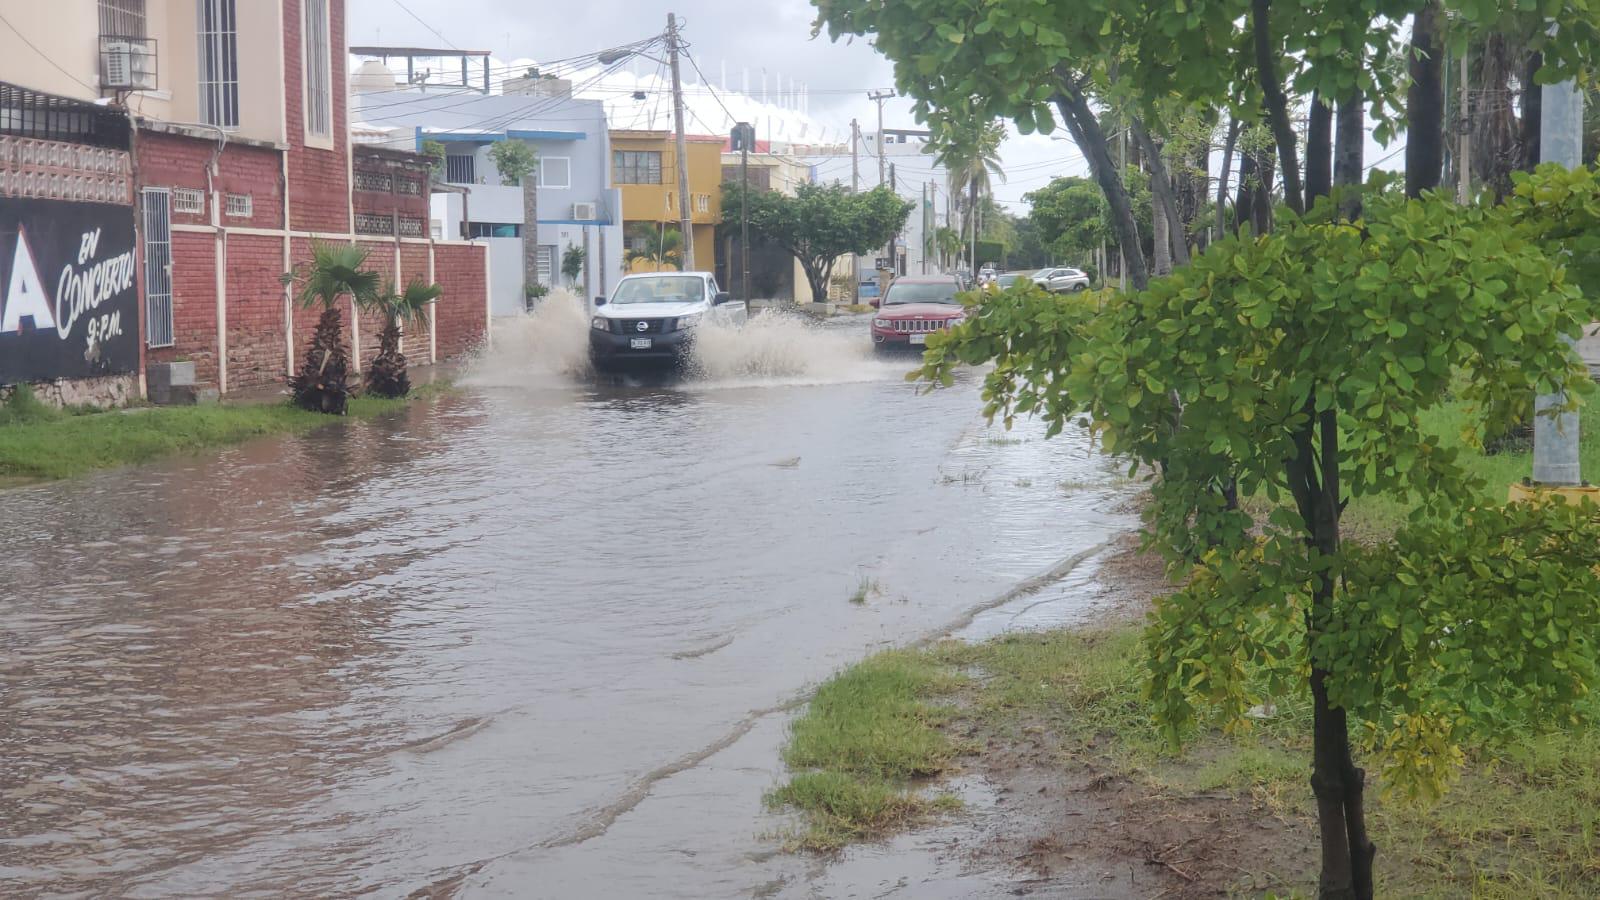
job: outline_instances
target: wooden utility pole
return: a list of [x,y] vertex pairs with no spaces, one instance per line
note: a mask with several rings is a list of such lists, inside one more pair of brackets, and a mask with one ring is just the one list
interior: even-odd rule
[[679,218],[684,247],[683,251],[684,271],[695,271],[694,240],[685,130],[685,111],[680,72],[680,40],[675,13],[668,13],[666,34],[673,94],[676,150],[679,188],[678,193]]

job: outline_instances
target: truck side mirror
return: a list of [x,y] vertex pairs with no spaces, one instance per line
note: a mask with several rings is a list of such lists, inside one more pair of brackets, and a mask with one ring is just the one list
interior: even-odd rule
[[597,307],[604,306],[607,302],[607,298],[604,296],[596,296],[594,300],[594,305]]

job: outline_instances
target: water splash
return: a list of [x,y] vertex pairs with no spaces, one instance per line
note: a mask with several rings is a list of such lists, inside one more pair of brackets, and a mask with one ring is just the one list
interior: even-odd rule
[[[897,379],[915,366],[915,359],[878,359],[863,327],[851,327],[856,323],[820,324],[801,315],[770,310],[756,313],[740,326],[706,321],[700,328],[684,384],[688,387],[704,389],[785,385],[833,384]],[[565,387],[594,377],[588,356],[589,309],[584,299],[566,289],[554,290],[527,316],[495,320],[492,346],[470,365],[463,379],[466,384],[489,387]]]

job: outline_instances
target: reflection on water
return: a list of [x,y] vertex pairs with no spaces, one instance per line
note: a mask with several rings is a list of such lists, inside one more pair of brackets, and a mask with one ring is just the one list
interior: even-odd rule
[[[1095,543],[1126,520],[1108,510],[1120,490],[1082,437],[1002,439],[980,426],[972,384],[926,396],[842,340],[865,337],[797,327],[774,346],[814,340],[827,364],[811,370],[735,367],[678,387],[608,387],[521,371],[500,355],[471,374],[469,390],[378,420],[0,496],[0,582],[0,823],[0,892],[154,895],[399,893],[455,879],[489,859],[584,838],[661,766],[702,750],[736,726],[874,648],[931,632],[1016,580]],[[885,595],[860,608],[846,601],[863,574],[878,579]]]

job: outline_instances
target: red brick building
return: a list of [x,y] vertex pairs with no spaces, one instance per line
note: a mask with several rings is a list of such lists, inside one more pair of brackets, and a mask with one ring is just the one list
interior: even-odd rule
[[[309,258],[313,241],[357,242],[370,249],[369,265],[399,283],[418,278],[440,283],[444,294],[431,312],[429,328],[406,335],[404,349],[413,362],[426,363],[466,354],[487,339],[487,246],[467,241],[434,241],[427,228],[430,187],[426,164],[408,153],[370,152],[351,145],[348,126],[345,0],[100,0],[19,10],[0,34],[0,80],[73,99],[125,106],[135,124],[131,152],[140,259],[142,367],[191,360],[197,378],[225,393],[280,384],[293,372],[313,329],[317,312],[298,309],[281,275]],[[347,333],[358,361],[373,357],[379,323],[372,318],[349,316]]]
[[[282,8],[282,107],[285,143],[140,118],[133,172],[145,203],[146,230],[159,231],[159,208],[166,200],[171,234],[171,342],[161,347],[157,328],[147,354],[151,362],[192,359],[198,380],[215,384],[222,393],[280,383],[293,372],[314,328],[317,312],[298,309],[280,276],[309,258],[313,241],[357,242],[370,249],[369,264],[399,285],[416,278],[442,285],[444,292],[430,315],[430,328],[407,334],[403,349],[414,362],[425,363],[466,355],[485,340],[488,320],[486,247],[467,243],[434,241],[429,232],[429,168],[419,156],[352,146],[348,132],[343,0],[322,0],[328,19],[326,52],[309,46],[303,25],[318,0],[279,0]],[[348,333],[354,357],[363,367],[375,354],[379,320],[350,311]],[[304,81],[320,60],[326,67],[322,101],[312,101]],[[322,127],[307,121],[307,102],[322,102]]]

